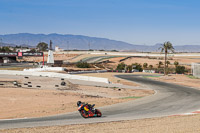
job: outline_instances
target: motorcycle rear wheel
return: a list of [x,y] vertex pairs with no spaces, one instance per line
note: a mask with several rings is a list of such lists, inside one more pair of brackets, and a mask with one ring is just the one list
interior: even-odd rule
[[96,108],[96,113],[94,114],[97,114],[97,117],[101,117],[102,115],[101,111],[97,109]]

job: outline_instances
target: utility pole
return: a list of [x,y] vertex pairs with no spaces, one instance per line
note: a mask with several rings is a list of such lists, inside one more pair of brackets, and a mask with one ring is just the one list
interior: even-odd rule
[[50,39],[50,46],[49,50],[53,50],[52,45],[52,41]]

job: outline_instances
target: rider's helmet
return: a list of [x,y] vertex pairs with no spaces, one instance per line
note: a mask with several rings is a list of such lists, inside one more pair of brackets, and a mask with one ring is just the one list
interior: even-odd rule
[[77,106],[81,106],[79,105],[83,102],[79,101],[77,102]]

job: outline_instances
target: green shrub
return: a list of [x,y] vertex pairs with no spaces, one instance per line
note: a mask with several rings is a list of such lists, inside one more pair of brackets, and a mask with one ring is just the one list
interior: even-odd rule
[[128,65],[126,69],[129,71],[132,71],[133,68],[132,65]]
[[90,68],[90,64],[86,62],[79,62],[75,65],[79,68]]
[[174,62],[175,67],[177,67],[179,64],[179,62],[177,61]]
[[131,65],[134,67],[132,68],[139,70],[139,72],[142,72],[143,70],[141,64],[135,63]]
[[120,65],[119,63],[116,70],[124,70],[125,68],[125,64],[124,63],[120,63]]
[[147,68],[148,67],[148,63],[144,63],[143,66],[143,68]]
[[175,72],[176,70],[176,73],[180,74],[184,74],[186,71],[184,66],[177,66]]
[[149,65],[149,69],[152,69],[153,67],[153,65]]

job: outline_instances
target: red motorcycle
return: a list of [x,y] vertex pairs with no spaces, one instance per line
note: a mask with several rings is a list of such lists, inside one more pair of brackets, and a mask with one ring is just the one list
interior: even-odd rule
[[84,104],[86,105],[82,105],[78,110],[80,112],[81,116],[85,118],[94,117],[101,117],[102,115],[102,114],[99,109],[96,109],[94,108],[95,104],[92,105],[88,104]]

